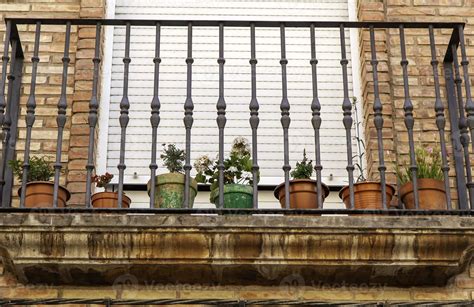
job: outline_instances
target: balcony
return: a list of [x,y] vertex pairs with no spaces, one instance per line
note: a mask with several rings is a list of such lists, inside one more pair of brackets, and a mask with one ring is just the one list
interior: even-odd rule
[[[0,192],[2,203],[0,219],[0,248],[7,267],[24,283],[40,283],[46,280],[59,284],[111,284],[123,274],[133,274],[141,284],[156,278],[169,282],[198,282],[187,273],[191,270],[200,278],[225,284],[252,284],[273,285],[278,278],[296,272],[309,279],[316,275],[319,281],[333,283],[342,280],[357,283],[380,283],[402,287],[431,285],[440,286],[465,269],[471,260],[474,243],[472,215],[474,207],[474,185],[472,181],[469,136],[474,139],[474,106],[471,96],[467,56],[462,23],[306,22],[230,21],[47,19],[8,19],[0,88],[0,123],[3,128],[2,159],[0,174]],[[179,208],[156,207],[157,137],[160,132],[160,50],[161,28],[182,27],[187,31],[186,85],[183,95],[183,128],[185,132],[183,202]],[[249,58],[251,93],[248,116],[251,135],[251,206],[246,208],[230,208],[225,205],[225,164],[226,103],[224,91],[224,30],[233,27],[246,28],[250,33]],[[192,208],[192,143],[194,115],[200,105],[193,104],[193,30],[197,27],[218,28],[219,95],[216,106],[218,144],[216,206],[212,208]],[[62,26],[65,30],[62,75],[57,113],[52,203],[34,208],[26,206],[28,173],[31,169],[32,142],[38,105],[35,95],[41,43],[41,26]],[[137,26],[156,30],[155,57],[148,60],[154,69],[154,95],[150,97],[149,130],[152,136],[150,159],[143,163],[149,165],[149,208],[122,208],[127,175],[127,130],[132,108],[128,97],[131,33]],[[282,191],[281,208],[260,208],[258,199],[259,185],[259,111],[255,30],[261,28],[277,28],[280,34],[281,93],[279,119],[283,130]],[[96,208],[92,206],[92,176],[96,171],[95,157],[101,145],[97,143],[99,102],[100,64],[103,59],[101,33],[109,26],[125,27],[123,63],[123,93],[120,103],[120,149],[116,183],[118,208]],[[341,123],[345,131],[347,182],[346,209],[336,209],[323,206],[324,192],[320,132],[324,105],[318,97],[318,58],[316,52],[315,30],[339,30],[342,84]],[[68,103],[67,82],[70,54],[71,28],[77,26],[95,26],[93,62],[93,77],[87,123],[88,127],[87,163],[83,171],[84,180],[83,206],[61,205],[61,189],[64,151],[63,144],[68,122]],[[288,90],[285,30],[292,28],[307,28],[311,49],[308,64],[312,79],[312,98],[307,107],[314,135],[315,200],[308,208],[291,200],[290,156],[291,100]],[[414,106],[410,96],[410,70],[405,41],[405,31],[425,31],[431,52],[432,73],[424,77],[433,78],[433,91],[436,97],[431,105],[436,115],[432,120],[438,131],[444,208],[423,208],[416,153]],[[397,201],[398,185],[393,203],[386,194],[396,185],[385,164],[384,135],[384,104],[379,93],[377,35],[379,30],[398,31],[400,44],[393,47],[399,48],[404,90],[403,114],[408,142],[408,176],[413,182],[413,207],[409,208]],[[366,128],[373,130],[377,146],[366,149],[376,162],[368,176],[380,187],[374,206],[358,199],[356,177],[365,172],[357,172],[354,154],[354,111],[348,87],[348,62],[345,37],[347,29],[356,29],[369,34],[370,72],[373,88],[372,107]],[[21,27],[35,28],[31,62],[31,80],[22,79],[25,61]],[[450,38],[440,66],[435,34],[450,32]],[[23,160],[21,182],[14,181],[10,161],[17,157]],[[25,86],[30,90],[23,113],[20,102]],[[17,199],[15,183],[20,185],[20,195]],[[20,131],[25,134],[19,143]]]

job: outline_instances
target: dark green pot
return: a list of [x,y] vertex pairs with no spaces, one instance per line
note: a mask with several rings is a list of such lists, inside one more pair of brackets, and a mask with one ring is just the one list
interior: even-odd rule
[[[180,173],[168,173],[156,176],[155,202],[154,207],[157,208],[183,208],[184,196],[185,175]],[[195,179],[191,178],[190,191],[190,207],[193,207],[194,200],[197,193],[197,183]],[[147,186],[148,193],[150,196],[150,181]]]
[[[253,208],[253,190],[252,186],[248,185],[236,184],[225,184],[224,187],[224,208]],[[219,196],[219,189],[217,188],[211,191],[210,198],[211,202],[217,205]]]

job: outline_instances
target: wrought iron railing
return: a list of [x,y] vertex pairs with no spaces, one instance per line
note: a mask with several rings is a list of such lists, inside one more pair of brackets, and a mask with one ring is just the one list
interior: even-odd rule
[[[383,211],[373,210],[365,211],[370,213],[390,211],[385,194],[386,170],[383,147],[383,103],[380,98],[375,29],[398,29],[400,37],[401,64],[403,75],[404,99],[404,119],[409,142],[410,170],[414,188],[415,207],[419,210],[419,201],[415,152],[413,105],[411,101],[405,38],[405,29],[426,29],[430,44],[434,83],[435,98],[433,102],[442,154],[442,168],[448,209],[452,211],[451,205],[448,156],[445,134],[446,119],[439,78],[434,29],[451,29],[452,33],[443,61],[446,84],[446,94],[454,153],[457,191],[459,204],[457,212],[468,212],[474,208],[474,185],[471,172],[469,143],[474,137],[474,105],[471,94],[463,23],[365,22],[336,22],[298,21],[292,22],[248,21],[110,20],[88,19],[44,19],[6,18],[6,39],[4,44],[2,73],[0,83],[0,124],[3,130],[3,152],[0,167],[0,194],[2,198],[2,207],[11,209],[12,189],[12,172],[7,162],[14,158],[19,119],[19,101],[24,57],[21,40],[18,29],[18,25],[36,25],[35,31],[29,96],[26,105],[26,135],[23,159],[23,178],[21,187],[20,208],[24,206],[27,174],[29,170],[30,147],[36,107],[35,93],[42,25],[63,25],[65,29],[65,42],[60,99],[58,103],[57,124],[58,128],[56,158],[54,165],[54,199],[53,208],[57,207],[59,182],[62,166],[61,160],[63,136],[66,120],[66,88],[70,58],[69,51],[72,25],[96,26],[95,51],[93,61],[93,79],[88,122],[89,128],[89,141],[86,171],[86,209],[91,207],[91,176],[94,172],[94,151],[99,105],[98,95],[99,69],[101,58],[101,31],[104,26],[126,26],[123,83],[123,95],[120,104],[120,115],[119,120],[121,129],[118,188],[118,203],[122,204],[122,194],[124,187],[124,171],[126,167],[126,135],[129,118],[128,81],[130,58],[130,28],[138,26],[154,27],[156,31],[155,57],[149,60],[154,62],[154,93],[151,99],[150,127],[152,134],[150,169],[150,209],[155,201],[155,179],[157,168],[157,157],[156,146],[160,116],[159,82],[160,72],[160,31],[162,26],[187,27],[187,90],[184,105],[184,124],[186,132],[185,190],[184,207],[189,212],[199,212],[190,208],[191,139],[193,123],[192,69],[193,63],[193,27],[200,26],[219,28],[219,52],[217,60],[219,67],[219,94],[217,106],[217,124],[219,132],[219,199],[215,212],[223,208],[223,178],[224,136],[226,120],[226,104],[224,94],[224,29],[230,27],[248,27],[250,32],[251,100],[249,104],[253,166],[252,173],[254,179],[258,177],[259,166],[257,157],[258,149],[259,104],[257,94],[257,66],[255,29],[259,27],[280,28],[282,93],[280,106],[283,134],[284,154],[282,166],[284,175],[285,207],[289,211],[289,174],[290,170],[289,151],[290,104],[287,92],[287,86],[285,28],[309,28],[310,33],[313,98],[310,105],[314,130],[315,164],[319,209],[329,213],[343,212],[347,210],[322,210],[322,165],[320,148],[321,106],[318,96],[317,65],[315,28],[338,28],[340,32],[340,57],[344,98],[341,103],[343,114],[343,125],[346,131],[347,169],[351,208],[354,208],[354,169],[352,145],[353,110],[349,96],[348,75],[348,60],[346,56],[345,29],[350,28],[368,29],[370,36],[371,59],[374,99],[373,103],[374,125],[376,130]],[[253,179],[253,212],[282,212],[276,209],[258,211],[258,181]],[[460,48],[461,62],[457,57]],[[462,81],[464,85],[465,100],[463,94]],[[169,212],[182,212],[173,209]]]

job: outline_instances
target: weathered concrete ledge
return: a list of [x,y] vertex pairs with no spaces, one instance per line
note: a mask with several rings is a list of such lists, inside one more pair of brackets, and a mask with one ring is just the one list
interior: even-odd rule
[[297,274],[308,280],[337,284],[348,283],[396,286],[445,285],[450,278],[464,270],[471,260],[474,250],[474,218],[454,216],[422,216],[400,217],[376,216],[237,216],[110,214],[71,214],[11,213],[0,215],[0,252],[7,267],[22,283],[85,284],[113,284],[125,276],[132,276],[140,283],[200,283],[204,280],[209,283],[225,285],[278,285],[285,276]]

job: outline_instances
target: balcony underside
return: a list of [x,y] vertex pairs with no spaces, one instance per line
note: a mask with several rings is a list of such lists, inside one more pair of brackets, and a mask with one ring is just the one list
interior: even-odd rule
[[6,265],[23,283],[74,284],[113,284],[127,277],[131,282],[148,283],[195,283],[251,285],[279,285],[285,277],[294,274],[305,281],[330,283],[373,284],[407,287],[418,285],[445,285],[450,278],[464,270],[474,252],[474,219],[469,217],[451,216],[424,216],[402,217],[378,216],[227,216],[166,214],[84,213],[69,214],[45,213],[12,213],[0,215],[0,248]]

